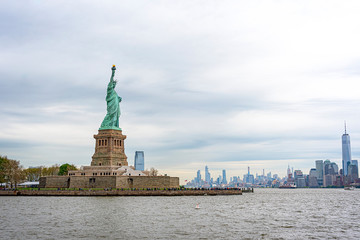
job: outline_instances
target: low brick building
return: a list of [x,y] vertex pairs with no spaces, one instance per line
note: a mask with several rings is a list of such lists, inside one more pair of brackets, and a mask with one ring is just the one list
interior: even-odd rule
[[40,183],[39,187],[44,188],[108,188],[179,188],[179,177],[161,176],[92,176],[49,176],[47,177],[43,177],[40,179]]

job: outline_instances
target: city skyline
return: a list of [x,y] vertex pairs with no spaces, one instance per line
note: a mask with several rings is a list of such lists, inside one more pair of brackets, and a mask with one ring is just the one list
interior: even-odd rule
[[230,1],[221,5],[215,1],[154,4],[146,1],[109,1],[105,3],[70,2],[65,5],[58,0],[39,5],[34,2],[20,3],[5,0],[1,5],[2,38],[0,38],[0,125],[0,154],[20,161],[25,167],[68,163],[80,166],[88,164],[94,151],[94,141],[92,137],[97,131],[105,113],[104,89],[110,77],[107,72],[114,63],[118,68],[116,92],[122,97],[120,126],[127,137],[125,149],[130,164],[134,166],[133,157],[138,148],[145,152],[145,168],[155,167],[160,173],[181,177],[181,182],[192,177],[194,171],[208,165],[217,176],[222,175],[222,170],[227,169],[227,176],[247,174],[247,165],[256,173],[264,169],[285,176],[287,164],[308,173],[317,159],[329,159],[342,167],[341,135],[343,131],[343,120],[347,121],[347,130],[351,135],[352,159],[360,159],[360,128],[358,124],[360,99],[358,92],[359,73],[360,37],[356,30],[360,17],[357,10],[360,6],[359,2],[306,1],[298,2],[246,2]]
[[[250,166],[247,167],[247,173],[243,175],[243,180],[241,180],[240,176],[235,174],[230,179],[229,185],[226,176],[226,169],[222,169],[222,176],[220,175],[214,182],[214,178],[211,178],[211,174],[207,165],[205,167],[205,179],[201,179],[201,170],[197,170],[197,177],[190,181],[184,180],[186,185],[192,187],[202,187],[209,188],[214,186],[219,187],[230,186],[231,187],[240,187],[239,182],[243,188],[247,184],[255,184],[255,182],[263,184],[268,187],[271,186],[275,186],[280,187],[281,185],[289,187],[328,187],[349,185],[349,184],[354,183],[359,184],[359,175],[358,160],[352,159],[351,154],[350,136],[347,132],[345,121],[344,128],[344,133],[342,136],[342,167],[340,170],[338,164],[332,162],[328,159],[324,160],[315,160],[315,168],[311,168],[308,174],[304,174],[301,169],[296,169],[295,172],[293,166],[290,170],[290,165],[288,165],[286,176],[282,177],[277,173],[272,175],[271,171],[265,174],[265,169],[262,169],[262,174],[255,173],[256,177],[250,173]],[[274,182],[274,185],[268,184],[273,180],[281,180],[285,182]],[[265,183],[265,179],[267,179],[268,183]]]
[[348,165],[348,173],[344,175],[343,169],[340,169],[336,163],[328,160],[314,160],[315,167],[310,169],[308,173],[304,172],[300,169],[295,169],[289,165],[288,166],[286,176],[280,176],[276,173],[268,172],[265,175],[265,169],[263,169],[262,174],[252,174],[249,166],[246,174],[244,174],[242,178],[238,175],[230,176],[228,181],[226,172],[226,168],[222,170],[222,175],[219,175],[216,179],[209,176],[212,176],[207,165],[205,167],[205,178],[201,178],[201,170],[198,170],[195,178],[191,180],[185,180],[185,186],[189,188],[234,188],[255,187],[290,188],[303,188],[308,187],[312,188],[327,187],[333,188],[336,187],[340,188],[351,185],[356,186],[360,185],[358,162],[357,160],[352,160]]

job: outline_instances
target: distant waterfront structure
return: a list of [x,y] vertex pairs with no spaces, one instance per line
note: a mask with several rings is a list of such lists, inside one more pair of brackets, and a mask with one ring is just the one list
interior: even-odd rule
[[342,162],[343,176],[348,176],[348,167],[351,163],[351,154],[350,137],[348,133],[347,135],[346,128],[346,122],[345,124],[345,132],[342,136]]
[[135,161],[134,159],[135,170],[145,171],[144,170],[144,151],[136,151],[135,154]]
[[222,172],[222,176],[223,174],[222,179],[222,184],[227,184],[226,172],[225,168]]

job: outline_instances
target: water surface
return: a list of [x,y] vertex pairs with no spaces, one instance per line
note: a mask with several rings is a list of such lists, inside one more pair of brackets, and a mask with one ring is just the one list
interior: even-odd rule
[[[245,193],[239,196],[192,196],[170,197],[21,197],[0,197],[0,239],[97,239],[101,238],[114,239],[360,239],[360,188],[353,191],[346,191],[342,189],[255,189],[255,193]],[[201,208],[195,209],[198,202]]]

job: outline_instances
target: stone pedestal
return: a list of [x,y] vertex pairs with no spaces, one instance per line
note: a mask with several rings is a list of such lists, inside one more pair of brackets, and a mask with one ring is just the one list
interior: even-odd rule
[[121,130],[110,129],[100,130],[99,129],[99,133],[93,137],[96,139],[95,152],[92,158],[91,166],[128,166],[127,157],[124,151],[124,140],[126,139],[126,135],[123,135]]

